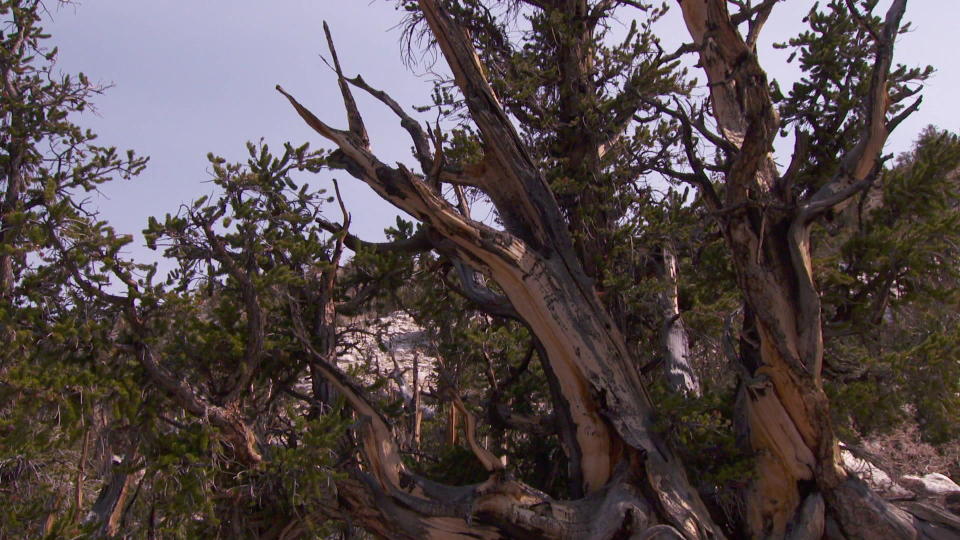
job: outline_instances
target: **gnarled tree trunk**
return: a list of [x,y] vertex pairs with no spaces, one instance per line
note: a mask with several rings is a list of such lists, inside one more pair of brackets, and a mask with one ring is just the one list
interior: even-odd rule
[[[328,363],[322,369],[358,414],[366,418],[362,441],[369,472],[356,471],[354,489],[341,490],[347,503],[372,530],[389,537],[507,537],[529,535],[548,537],[609,538],[625,533],[703,538],[721,537],[676,457],[652,430],[653,407],[622,336],[598,296],[578,257],[560,207],[489,85],[467,35],[436,0],[421,0],[419,5],[462,92],[484,143],[484,162],[467,181],[490,196],[510,232],[496,230],[470,219],[442,197],[437,186],[444,178],[441,148],[431,152],[425,135],[394,101],[359,78],[345,79],[333,54],[350,126],[348,130],[332,129],[280,88],[307,123],[339,148],[328,161],[370,185],[379,195],[428,225],[432,239],[475,270],[485,274],[497,282],[515,311],[541,343],[562,399],[554,405],[571,424],[572,437],[565,439],[567,455],[576,459],[585,498],[574,502],[557,501],[512,479],[502,462],[468,435],[471,448],[491,474],[484,484],[458,488],[439,486],[409,474],[400,460],[386,422],[348,381]],[[393,109],[413,139],[424,174],[384,164],[373,155],[349,86],[363,89]],[[469,414],[464,423],[472,430]]]
[[[348,118],[348,130],[333,129],[279,87],[301,117],[338,148],[327,161],[371,186],[381,197],[423,222],[432,244],[464,265],[495,280],[506,298],[488,290],[474,291],[475,297],[524,322],[541,345],[554,390],[554,406],[569,435],[561,437],[584,498],[560,502],[515,480],[499,457],[476,442],[472,414],[453,400],[467,430],[466,443],[489,473],[488,481],[472,486],[442,486],[410,473],[401,460],[388,423],[326,355],[314,351],[315,365],[360,416],[364,464],[338,485],[341,504],[356,522],[383,536],[401,538],[511,537],[610,538],[621,536],[706,538],[721,537],[675,455],[653,431],[653,408],[622,335],[598,296],[586,253],[593,247],[570,234],[571,220],[550,189],[487,80],[470,38],[437,0],[419,0],[419,8],[454,76],[483,142],[483,161],[468,171],[446,170],[442,152],[396,102],[358,77],[345,78],[331,42],[331,52]],[[718,219],[729,247],[746,307],[739,362],[742,368],[741,408],[757,458],[756,475],[747,495],[750,535],[759,538],[818,538],[827,533],[854,538],[910,538],[951,530],[949,519],[907,512],[880,500],[843,470],[820,377],[823,354],[819,303],[810,258],[810,226],[818,215],[838,206],[869,182],[888,132],[886,89],[893,44],[906,1],[894,0],[879,39],[862,141],[844,159],[844,168],[809,199],[795,200],[789,172],[782,177],[770,154],[779,123],[765,76],[754,53],[755,31],[743,39],[723,0],[683,0],[680,5],[710,83],[713,113],[721,133],[710,138],[730,155],[723,200],[715,191],[703,167],[691,162],[696,182]],[[394,110],[412,139],[422,173],[383,163],[374,154],[350,87],[361,89]],[[443,182],[472,186],[488,194],[505,226],[505,232],[483,225],[445,199],[440,190]],[[585,70],[573,38],[558,71],[575,85],[560,97],[573,104],[577,75]],[[580,145],[569,136],[567,150],[589,169],[602,152],[599,140]],[[584,2],[529,2],[536,7],[568,10],[578,22],[587,17]],[[752,11],[756,29],[776,2],[766,1]]]
[[[897,120],[887,119],[887,84],[894,44],[907,1],[895,0],[889,8],[877,44],[861,139],[843,159],[841,170],[810,197],[798,200],[791,186],[791,171],[781,176],[772,158],[772,145],[780,122],[754,49],[756,34],[775,2],[764,2],[746,40],[741,36],[724,0],[683,0],[680,4],[688,28],[699,51],[700,63],[710,83],[712,110],[726,148],[732,154],[722,201],[704,175],[698,184],[719,220],[731,253],[746,307],[740,355],[744,375],[741,387],[740,412],[749,428],[749,443],[756,455],[756,476],[747,494],[749,533],[756,538],[820,538],[825,532],[850,538],[933,538],[940,534],[960,534],[941,518],[914,515],[882,500],[843,469],[821,379],[823,344],[819,297],[814,283],[809,232],[815,218],[830,210],[840,208],[869,183],[879,168],[880,151]],[[802,135],[793,160],[804,160]]]

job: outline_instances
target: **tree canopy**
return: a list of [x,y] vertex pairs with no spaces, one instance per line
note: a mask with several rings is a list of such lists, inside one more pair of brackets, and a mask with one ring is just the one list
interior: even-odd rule
[[[388,82],[355,74],[370,67],[341,65],[332,30],[324,25],[326,54],[343,102],[311,104],[305,89],[276,90],[320,137],[319,151],[306,144],[249,144],[246,163],[209,156],[216,191],[146,223],[145,242],[175,268],[164,277],[155,262],[130,260],[123,249],[133,240],[101,219],[86,197],[102,183],[137,176],[147,159],[97,145],[95,135],[72,123],[100,90],[84,77],[59,74],[41,26],[44,6],[39,0],[2,0],[0,136],[0,331],[6,344],[0,352],[0,537],[55,537],[720,538],[948,538],[960,534],[960,519],[935,501],[891,500],[850,470],[844,454],[894,432],[907,432],[956,471],[960,404],[960,263],[960,136],[931,127],[919,135],[912,151],[895,158],[883,152],[888,134],[921,105],[922,85],[933,69],[895,64],[895,42],[906,30],[906,0],[893,0],[883,12],[875,0],[833,0],[814,5],[799,33],[782,41],[803,77],[789,89],[768,78],[756,44],[777,0],[685,0],[674,4],[629,0],[426,0],[394,2],[405,17],[403,46],[413,56],[433,51],[450,71],[436,77],[431,106],[414,108],[390,98]],[[379,244],[356,237],[337,182],[361,181],[406,214]],[[390,109],[410,140],[410,160],[390,165],[377,157],[356,93]],[[690,39],[676,50],[666,50],[654,25],[670,8],[681,11]],[[784,140],[793,144],[785,164],[775,158]],[[303,175],[334,170],[332,184]],[[613,32],[612,21],[630,21],[626,34]]]

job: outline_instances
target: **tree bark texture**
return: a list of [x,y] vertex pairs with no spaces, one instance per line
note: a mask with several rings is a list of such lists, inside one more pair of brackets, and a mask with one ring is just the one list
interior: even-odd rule
[[105,538],[115,538],[120,532],[121,520],[130,497],[136,484],[144,474],[142,469],[134,472],[124,469],[130,466],[132,455],[125,457],[122,463],[114,463],[108,481],[102,488],[99,495],[92,508],[87,520],[99,523],[97,536]]
[[661,308],[664,320],[662,336],[668,384],[673,391],[685,395],[697,397],[701,396],[700,381],[691,364],[688,335],[679,310],[679,283],[677,258],[672,249],[665,245],[661,250],[662,255],[661,274],[664,284],[664,290],[660,295]]
[[[303,119],[338,148],[329,161],[372,187],[379,195],[424,223],[437,243],[444,243],[465,263],[496,281],[516,311],[540,341],[563,400],[554,404],[572,424],[573,437],[565,440],[567,455],[577,459],[585,498],[574,502],[556,501],[513,480],[500,461],[474,442],[470,447],[492,475],[484,484],[459,488],[437,486],[408,473],[398,458],[390,431],[374,409],[329,365],[323,367],[356,412],[368,419],[362,441],[370,473],[364,476],[368,496],[378,497],[379,517],[392,524],[388,536],[443,537],[472,534],[484,537],[534,536],[608,538],[625,531],[663,533],[668,530],[685,538],[713,538],[721,536],[676,457],[652,430],[652,405],[623,338],[596,293],[592,282],[580,261],[558,203],[490,87],[468,37],[436,0],[421,0],[420,7],[484,140],[484,162],[471,181],[495,203],[510,232],[496,230],[470,219],[441,196],[431,175],[441,168],[433,159],[443,151],[419,153],[424,173],[419,176],[401,165],[391,167],[378,160],[369,146],[349,86],[360,87],[392,108],[414,140],[414,148],[428,148],[424,133],[393,101],[358,78],[347,80],[334,60],[351,125],[347,131],[331,128],[279,87]],[[357,511],[365,510],[358,493]]]
[[740,35],[723,0],[682,0],[680,6],[710,85],[713,115],[726,143],[735,150],[725,180],[724,199],[709,194],[731,253],[747,309],[740,355],[744,375],[741,386],[741,413],[749,427],[749,442],[756,456],[756,476],[746,496],[750,534],[756,538],[819,538],[830,521],[836,533],[848,538],[932,538],[930,529],[939,527],[882,500],[843,470],[821,379],[823,343],[819,298],[811,264],[810,229],[816,217],[846,204],[875,174],[888,133],[887,82],[895,39],[907,1],[895,0],[889,8],[878,42],[860,140],[844,158],[841,170],[810,197],[798,201],[789,186],[789,175],[781,176],[772,158],[772,144],[780,123],[765,75],[751,46]]
[[[431,242],[474,271],[494,279],[509,301],[511,315],[523,321],[540,342],[554,396],[554,407],[569,429],[561,439],[584,496],[576,501],[558,501],[515,480],[499,458],[477,442],[470,413],[459,407],[470,448],[491,476],[475,486],[442,486],[410,473],[403,464],[388,424],[357,387],[323,355],[315,352],[317,371],[329,380],[360,417],[364,465],[339,485],[340,501],[355,520],[376,533],[390,538],[531,537],[570,538],[656,537],[711,538],[722,537],[674,454],[653,431],[653,407],[620,331],[597,294],[583,245],[570,234],[571,219],[550,189],[487,80],[469,36],[437,0],[419,0],[419,7],[455,80],[483,142],[483,161],[466,174],[445,172],[442,147],[431,149],[428,137],[395,101],[360,78],[346,78],[329,40],[348,121],[348,130],[332,128],[278,86],[305,123],[337,147],[327,164],[344,170],[425,225]],[[810,258],[810,228],[816,216],[842,205],[871,178],[887,135],[886,78],[905,0],[894,0],[879,39],[862,139],[845,158],[842,170],[813,195],[799,202],[785,186],[770,152],[780,122],[750,39],[743,40],[723,0],[682,0],[680,6],[710,84],[712,110],[721,134],[715,138],[732,155],[722,201],[707,179],[698,184],[720,220],[746,304],[740,361],[743,373],[740,401],[756,460],[756,476],[747,494],[749,531],[756,538],[817,538],[832,531],[849,538],[935,538],[945,520],[904,511],[879,499],[843,470],[820,377],[823,353],[819,303]],[[393,110],[410,136],[423,172],[385,164],[375,156],[350,88],[360,88]],[[443,180],[470,185],[487,193],[507,228],[502,232],[475,221],[440,195]],[[580,100],[575,82],[589,52],[576,53],[577,38],[560,70],[573,85],[560,98]],[[581,160],[589,165],[600,150],[599,140],[568,151],[590,150]],[[776,2],[765,2],[757,9],[764,19]],[[573,0],[563,5],[574,13],[587,4]],[[675,292],[666,310],[676,310]]]

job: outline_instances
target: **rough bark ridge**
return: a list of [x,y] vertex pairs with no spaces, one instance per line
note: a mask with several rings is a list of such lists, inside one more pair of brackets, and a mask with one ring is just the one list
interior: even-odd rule
[[99,523],[97,534],[101,537],[108,538],[115,538],[121,530],[121,522],[126,505],[135,485],[143,477],[143,468],[131,473],[121,468],[130,466],[135,454],[131,453],[121,462],[113,462],[113,467],[120,469],[111,471],[108,482],[103,487],[88,516],[85,521]]
[[[519,315],[541,342],[565,403],[554,404],[571,420],[574,436],[567,455],[578,457],[585,499],[563,503],[512,480],[500,461],[474,443],[470,445],[491,474],[487,483],[461,488],[441,487],[408,474],[400,460],[385,421],[331,365],[317,363],[357,412],[365,418],[363,444],[370,474],[358,472],[365,495],[354,490],[353,498],[373,497],[390,529],[376,528],[385,535],[401,537],[514,536],[522,534],[552,537],[608,538],[620,533],[665,534],[667,530],[687,538],[711,538],[721,536],[674,455],[652,432],[652,406],[621,336],[602,305],[579,260],[557,202],[490,87],[469,38],[436,0],[422,0],[419,5],[464,97],[484,142],[484,168],[470,183],[488,193],[512,233],[494,230],[470,219],[443,198],[436,187],[442,175],[442,148],[430,154],[426,136],[394,101],[359,78],[346,79],[332,51],[350,125],[347,131],[331,128],[280,88],[303,119],[338,148],[329,161],[372,187],[379,195],[426,224],[438,244],[443,243],[464,263],[496,280]],[[414,141],[424,173],[418,176],[401,165],[391,167],[378,160],[371,150],[349,87],[361,88],[393,109]]]
[[[749,441],[757,456],[756,478],[747,495],[749,529],[756,538],[819,538],[825,531],[851,538],[932,538],[949,526],[934,519],[915,515],[884,502],[840,466],[838,442],[830,424],[827,399],[821,384],[823,348],[819,298],[813,279],[809,231],[815,218],[848,202],[851,196],[870,183],[879,169],[880,153],[895,120],[887,119],[887,83],[894,43],[907,2],[895,0],[888,10],[881,34],[877,36],[875,61],[864,111],[864,125],[860,139],[843,161],[841,170],[812,195],[799,201],[790,186],[790,173],[780,176],[772,159],[772,144],[780,122],[754,49],[755,31],[745,41],[722,0],[682,0],[680,6],[710,84],[713,116],[732,155],[722,201],[707,181],[698,184],[717,215],[730,249],[747,308],[740,358],[744,374],[740,400],[749,428]],[[764,2],[758,8],[760,25],[776,2]],[[804,159],[800,151],[793,160]]]
[[677,257],[670,247],[665,246],[661,248],[662,258],[660,273],[666,288],[659,296],[664,320],[662,335],[667,377],[667,382],[672,390],[680,394],[699,397],[701,393],[700,381],[690,362],[690,353],[688,335],[679,311],[679,282]]

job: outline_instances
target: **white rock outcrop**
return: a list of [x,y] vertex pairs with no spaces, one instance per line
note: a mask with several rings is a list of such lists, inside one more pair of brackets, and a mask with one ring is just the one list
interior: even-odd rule
[[[349,370],[354,367],[366,375],[360,378],[367,378],[373,375],[392,378],[401,388],[394,388],[404,394],[411,391],[415,369],[419,387],[423,388],[434,380],[436,359],[425,331],[407,314],[401,311],[396,311],[381,317],[369,316],[346,325],[348,346],[338,356],[338,364],[342,369]],[[350,327],[363,328],[358,332],[349,332]]]
[[960,486],[947,476],[939,473],[932,473],[922,476],[908,475],[901,477],[901,484],[919,495],[935,497],[947,496],[960,494]]

